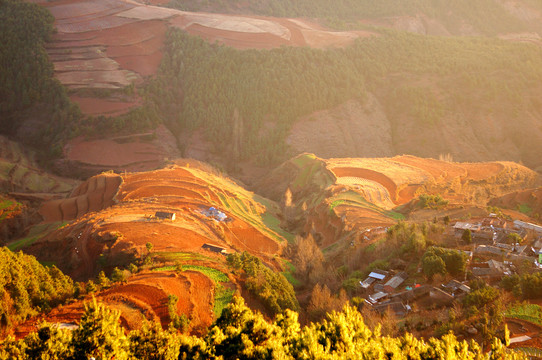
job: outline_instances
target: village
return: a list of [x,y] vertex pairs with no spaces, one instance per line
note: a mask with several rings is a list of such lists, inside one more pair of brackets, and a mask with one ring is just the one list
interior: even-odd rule
[[[518,273],[518,266],[530,272],[542,271],[542,226],[518,220],[505,219],[490,213],[487,217],[475,218],[448,224],[444,236],[450,245],[454,243],[459,246],[452,247],[465,254],[467,262],[465,273],[450,280],[450,275],[441,283],[429,282],[421,276],[422,268],[418,267],[415,279],[403,269],[383,270],[374,268],[365,279],[359,282],[365,305],[381,313],[390,312],[399,317],[405,316],[415,308],[431,308],[448,307],[459,301],[470,292],[469,281],[479,279],[498,287],[503,277]],[[381,237],[387,229],[380,227],[365,232],[362,236],[366,240],[378,233]]]

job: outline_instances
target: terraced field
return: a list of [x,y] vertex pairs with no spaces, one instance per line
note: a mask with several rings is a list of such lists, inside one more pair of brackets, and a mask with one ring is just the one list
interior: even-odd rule
[[[280,268],[273,256],[280,253],[286,242],[284,231],[273,230],[265,224],[274,221],[274,202],[256,196],[227,178],[199,168],[184,166],[172,166],[158,171],[138,173],[128,173],[123,176],[112,174],[103,174],[93,177],[73,191],[70,197],[45,203],[40,211],[47,221],[73,220],[70,224],[36,242],[27,250],[48,261],[53,261],[76,277],[84,277],[93,274],[97,268],[96,262],[99,255],[106,252],[111,259],[119,259],[124,256],[145,253],[147,242],[153,243],[155,252],[168,253],[186,252],[207,255],[211,252],[202,249],[203,244],[210,243],[222,246],[230,252],[247,250]],[[155,214],[160,211],[175,213],[175,220],[157,219]],[[216,208],[225,218],[219,219],[209,208]],[[58,253],[64,254],[59,260]]]
[[[56,18],[57,35],[47,51],[54,63],[56,76],[62,83],[72,89],[121,89],[133,83],[139,83],[146,77],[155,74],[162,58],[162,51],[167,27],[176,27],[213,42],[217,41],[238,48],[272,48],[284,45],[322,47],[347,45],[357,38],[372,35],[365,32],[331,32],[304,20],[267,18],[188,12],[125,0],[71,0],[58,2],[39,2],[48,8]],[[79,103],[85,114],[115,116],[127,112],[140,104],[138,96],[118,96],[110,97],[73,95],[71,99]]]
[[[142,263],[148,255],[155,265],[140,265],[146,270],[130,277],[127,283],[118,284],[96,295],[99,300],[120,311],[122,324],[129,329],[140,327],[142,318],[158,320],[166,327],[172,318],[167,306],[169,294],[174,294],[178,299],[176,313],[185,315],[190,321],[190,332],[197,333],[208,327],[240,287],[225,261],[225,256],[204,248],[204,243],[219,246],[231,253],[246,251],[257,256],[269,266],[282,271],[281,250],[291,235],[277,226],[276,212],[278,207],[273,201],[257,196],[206,165],[192,162],[149,172],[118,174],[106,173],[95,176],[80,185],[67,198],[46,202],[39,211],[46,220],[25,237],[9,244],[13,250],[23,249],[45,263],[54,264],[78,280],[93,279],[101,269],[109,272],[115,267],[123,268],[134,262]],[[76,303],[53,312],[47,321],[68,322],[78,318],[82,310],[81,303]],[[157,212],[167,212],[176,214],[174,219],[156,217]],[[274,223],[274,228],[268,227],[266,223]],[[152,243],[152,252],[147,246]]]
[[439,194],[453,206],[460,206],[472,204],[479,206],[486,204],[492,199],[515,190],[530,187],[537,182],[538,177],[536,173],[521,165],[508,162],[476,163],[456,163],[433,159],[418,158],[413,156],[399,156],[391,158],[355,158],[321,159],[311,154],[303,154],[283,164],[258,185],[258,190],[276,200],[284,200],[286,192],[290,191],[296,205],[285,210],[289,215],[289,221],[298,223],[302,232],[311,233],[318,238],[321,246],[328,247],[342,240],[349,243],[360,238],[360,234],[367,229],[389,226],[406,217],[397,210],[403,205],[401,212],[405,213],[414,208],[420,194]]
[[[220,297],[227,296],[228,291],[221,290],[217,291],[217,287],[224,289],[222,285],[200,271],[187,269],[180,272],[175,270],[159,269],[159,271],[146,271],[130,276],[126,283],[116,283],[94,295],[96,299],[111,308],[120,312],[120,321],[125,328],[131,330],[140,328],[144,319],[152,321],[160,322],[163,328],[167,328],[171,320],[171,316],[168,306],[169,296],[174,295],[178,300],[174,307],[176,314],[185,316],[188,321],[188,331],[195,333],[200,333],[210,325],[215,318],[214,308],[215,302],[215,293],[219,296],[217,303],[223,301]],[[43,320],[53,323],[70,324],[78,321],[83,313],[83,302],[90,300],[90,295],[84,300],[80,300],[65,306],[57,308],[40,319],[33,319],[19,326],[16,331],[16,336],[23,336],[34,329],[33,323]],[[227,276],[225,282],[229,282]]]
[[6,137],[0,136],[0,192],[11,192],[17,194],[21,192],[28,193],[37,193],[50,198],[55,196],[54,194],[68,193],[78,181],[61,178],[47,173],[40,169],[35,160],[35,154],[30,151],[24,150],[20,144],[9,140]]
[[[432,159],[424,159],[411,156],[399,156],[401,157],[374,159],[331,159],[326,161],[327,167],[337,178],[336,183],[344,185],[350,188],[358,188],[365,192],[366,199],[379,206],[388,209],[409,202],[419,193],[453,193],[454,200],[468,201],[473,196],[477,196],[487,191],[485,201],[515,189],[523,188],[534,184],[536,177],[535,173],[520,165],[508,162],[476,163],[453,163]],[[387,191],[388,196],[382,196],[382,187]],[[485,199],[476,198],[479,203]],[[374,186],[375,182],[381,186]]]

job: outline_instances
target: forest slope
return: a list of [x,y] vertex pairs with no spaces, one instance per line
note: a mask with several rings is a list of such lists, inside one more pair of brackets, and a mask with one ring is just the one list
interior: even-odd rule
[[528,0],[511,1],[507,0],[480,0],[475,3],[465,0],[459,0],[452,3],[428,0],[417,1],[385,0],[376,2],[368,0],[344,0],[333,2],[322,0],[266,0],[247,2],[239,0],[230,0],[218,2],[179,0],[172,0],[167,6],[194,11],[207,11],[223,13],[252,14],[287,17],[306,17],[317,18],[338,27],[382,26],[429,35],[494,35],[506,33],[531,31],[540,33],[542,29],[540,22],[542,15],[542,8],[539,2]]

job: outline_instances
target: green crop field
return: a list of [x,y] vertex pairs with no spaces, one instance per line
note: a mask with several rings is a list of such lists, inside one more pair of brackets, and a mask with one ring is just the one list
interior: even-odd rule
[[397,220],[404,220],[404,215],[390,210],[386,210],[379,207],[373,204],[368,202],[363,196],[358,193],[354,191],[347,191],[336,195],[331,199],[330,208],[331,213],[335,207],[343,204],[347,205],[360,207],[369,209],[390,218]]
[[539,305],[533,304],[525,304],[519,306],[508,309],[505,313],[505,316],[509,318],[516,318],[522,320],[528,321],[535,324],[542,326],[542,309]]

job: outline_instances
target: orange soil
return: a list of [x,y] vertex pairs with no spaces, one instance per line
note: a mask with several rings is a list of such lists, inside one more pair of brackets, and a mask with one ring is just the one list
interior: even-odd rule
[[150,162],[157,164],[161,162],[165,155],[159,151],[156,147],[148,143],[140,142],[118,143],[111,140],[91,140],[87,141],[80,137],[69,142],[65,149],[65,155],[69,160],[78,161],[88,164],[114,167],[119,166],[126,166],[133,163]]
[[492,200],[490,204],[495,206],[512,209],[516,209],[520,205],[526,204],[533,210],[533,214],[540,214],[542,211],[542,188],[537,188],[535,189],[530,189],[513,192]]
[[418,168],[432,175],[435,179],[439,179],[441,177],[448,180],[458,177],[465,177],[467,173],[466,169],[461,166],[463,165],[457,165],[453,163],[427,158],[420,158],[412,156],[400,156],[393,159],[402,163],[408,165]]
[[495,176],[504,170],[504,165],[497,163],[462,163],[461,166],[467,170],[468,178],[475,181],[484,180],[489,178]]
[[78,104],[83,113],[94,116],[102,115],[113,116],[118,116],[124,114],[141,105],[140,100],[134,100],[129,102],[115,101],[107,99],[84,97],[73,95],[71,95],[69,99]]
[[151,172],[132,173],[128,174],[124,177],[125,183],[122,190],[129,189],[131,184],[133,184],[138,181],[156,181],[157,179],[164,180],[176,180],[180,178],[188,179],[192,180],[192,179],[196,180],[197,179],[189,170],[179,167],[156,170]]
[[[167,305],[168,301],[168,295],[172,294],[178,298],[177,313],[186,315],[189,319],[191,332],[201,334],[202,330],[208,327],[213,322],[214,282],[201,273],[194,271],[185,271],[178,273],[170,272],[144,272],[131,276],[125,284],[117,284],[108,289],[96,294],[96,299],[114,310],[119,310],[121,324],[128,330],[140,329],[143,319],[159,321],[163,328],[167,328],[170,318]],[[35,330],[37,324],[44,320],[51,323],[78,323],[84,311],[83,301],[79,301],[62,307],[56,308],[47,315],[32,319],[22,324],[15,329],[15,335],[20,338]]]
[[[149,41],[159,39],[165,40],[166,24],[160,20],[150,20],[127,24],[115,28],[99,31],[89,32],[76,36],[72,35],[71,40],[77,40],[78,38],[87,39],[82,41],[77,41],[78,46],[101,45],[109,47],[120,47],[140,44]],[[157,50],[155,43],[149,43],[152,52],[144,51],[143,54],[148,54]],[[141,50],[146,50],[146,47],[142,47]]]
[[[223,205],[216,193],[225,193],[214,182],[212,176],[207,180],[197,177],[185,168],[173,167],[152,172],[136,174],[127,174],[119,189],[120,175],[103,175],[92,178],[72,193],[72,197],[63,200],[49,201],[42,209],[42,213],[48,221],[78,218],[75,222],[37,242],[28,250],[35,254],[42,255],[42,260],[57,261],[58,265],[73,275],[82,278],[94,272],[97,258],[106,248],[112,258],[122,259],[132,253],[140,253],[148,242],[153,242],[155,251],[175,251],[198,252],[204,243],[215,243],[235,251],[248,251],[264,257],[271,256],[280,251],[280,245],[273,239],[262,233],[254,226],[230,212]],[[229,222],[219,222],[204,215],[201,210],[213,206],[221,209],[229,218]],[[175,221],[151,219],[156,211],[171,211],[176,213]],[[112,233],[119,233],[120,237],[116,238],[105,236]],[[87,211],[101,211],[84,215]],[[48,251],[42,252],[43,246],[47,247]]]
[[230,228],[231,232],[236,236],[232,241],[235,245],[241,248],[246,249],[251,252],[264,253],[272,254],[277,252],[280,248],[278,244],[254,228],[247,225],[240,221],[236,221],[233,227]]
[[93,177],[82,184],[72,192],[71,197],[66,199],[52,200],[44,203],[40,209],[39,212],[43,217],[46,222],[70,220],[80,217],[89,212],[98,211],[106,208],[112,205],[114,201],[114,197],[117,192],[122,181],[121,176],[114,174],[102,174]]
[[196,251],[200,249],[204,243],[208,243],[209,239],[189,229],[173,226],[165,223],[155,222],[116,222],[118,223],[108,224],[100,227],[101,230],[112,231],[117,231],[123,234],[124,241],[131,242],[138,246],[144,247],[146,243],[150,242],[154,244],[155,251]]
[[127,200],[135,198],[141,198],[155,196],[169,196],[167,195],[182,197],[199,200],[204,203],[206,200],[201,194],[196,191],[188,189],[192,186],[190,186],[185,183],[186,188],[181,188],[178,186],[165,186],[160,184],[143,186],[140,187],[126,195],[123,199]]
[[404,199],[398,198],[397,189],[397,185],[388,177],[381,173],[371,170],[362,168],[346,167],[337,167],[330,170],[335,174],[336,177],[355,177],[367,179],[375,182],[379,183],[387,189],[390,195],[390,197],[395,204],[400,204],[408,202],[411,199]]

